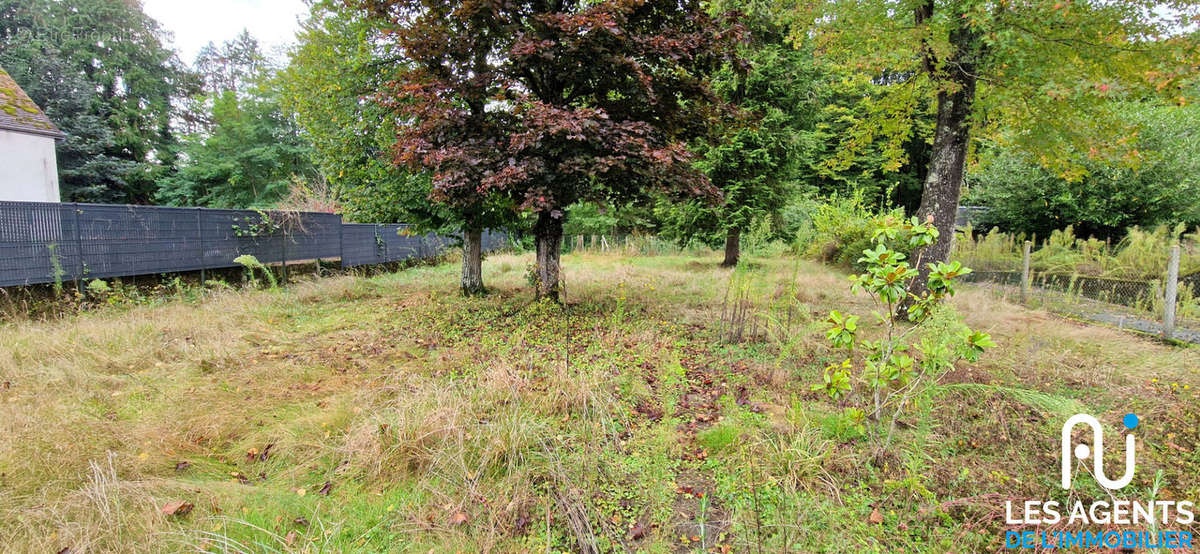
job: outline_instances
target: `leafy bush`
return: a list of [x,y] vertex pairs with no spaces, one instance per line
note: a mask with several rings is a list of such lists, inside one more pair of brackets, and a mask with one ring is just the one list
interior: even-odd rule
[[94,279],[88,283],[86,287],[89,293],[95,296],[102,297],[111,292],[112,290],[108,283],[100,279]]
[[[860,271],[866,267],[859,257],[873,244],[876,227],[874,221],[881,216],[901,218],[904,212],[898,208],[877,213],[866,205],[861,194],[856,193],[852,196],[834,196],[827,202],[813,205],[810,210],[811,236],[801,238],[802,248],[807,255],[823,262],[850,267]],[[888,244],[901,253],[908,253],[910,249],[902,244]]]
[[247,280],[251,285],[256,286],[258,282],[255,273],[256,269],[262,272],[266,277],[272,289],[277,288],[277,282],[273,273],[254,256],[246,254],[239,256],[232,261],[244,267],[246,272]]
[[[925,395],[941,375],[960,359],[975,361],[985,349],[995,345],[988,334],[969,330],[952,311],[940,304],[955,293],[955,280],[971,271],[957,262],[929,264],[928,291],[919,297],[908,291],[908,286],[917,275],[920,258],[911,266],[906,255],[889,247],[888,243],[902,243],[913,249],[932,244],[938,237],[937,228],[919,222],[916,217],[906,221],[892,217],[875,218],[871,239],[875,246],[866,250],[858,261],[866,266],[866,271],[852,278],[854,292],[867,292],[876,305],[875,318],[883,325],[883,336],[877,340],[861,338],[862,328],[858,325],[859,316],[831,311],[826,337],[835,348],[847,352],[844,361],[824,369],[822,381],[811,385],[812,390],[822,392],[835,400],[848,400],[874,423],[866,428],[878,453],[887,450],[891,443],[899,416],[914,399]],[[865,353],[854,357],[856,346]],[[902,321],[906,317],[914,324],[908,325]]]
[[856,440],[865,436],[867,432],[864,423],[867,414],[861,409],[847,406],[842,412],[819,415],[817,419],[824,437],[845,443]]

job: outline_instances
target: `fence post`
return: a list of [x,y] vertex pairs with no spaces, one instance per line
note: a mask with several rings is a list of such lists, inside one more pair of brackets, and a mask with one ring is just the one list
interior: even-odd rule
[[285,287],[288,281],[287,262],[287,250],[286,246],[287,240],[287,224],[286,222],[282,225],[281,232],[282,239],[281,246],[282,278],[282,283]]
[[77,253],[77,271],[75,281],[77,290],[81,295],[83,291],[83,282],[85,266],[83,248],[80,218],[81,210],[78,203],[71,203],[74,221],[75,238]]
[[338,232],[338,240],[339,262],[343,271],[346,267],[345,260],[344,239],[345,221],[339,213]]
[[1024,242],[1021,283],[1021,303],[1027,303],[1031,290],[1031,253],[1032,241],[1027,240]]
[[1178,287],[1178,274],[1180,262],[1180,247],[1178,243],[1171,247],[1165,285],[1164,306],[1162,337],[1166,339],[1172,338],[1175,324],[1177,293]]
[[200,261],[201,266],[200,270],[201,286],[203,287],[206,281],[206,270],[204,242],[204,234],[202,224],[202,208],[195,208],[197,229],[197,241],[199,252],[198,258]]

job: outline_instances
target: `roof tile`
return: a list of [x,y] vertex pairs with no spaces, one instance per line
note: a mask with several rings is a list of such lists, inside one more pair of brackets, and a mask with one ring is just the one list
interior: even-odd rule
[[0,68],[0,129],[52,137],[61,139],[65,136],[29,97],[3,68]]

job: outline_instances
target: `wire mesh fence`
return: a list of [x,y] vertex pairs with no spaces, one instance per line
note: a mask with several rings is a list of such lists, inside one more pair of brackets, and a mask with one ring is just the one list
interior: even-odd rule
[[[412,233],[410,225],[398,224],[342,224],[342,251],[341,260],[343,267],[351,267],[400,261],[411,259],[424,259],[436,256],[445,250],[450,244],[450,239],[435,234],[419,235]],[[482,235],[482,247],[485,252],[503,248],[508,239],[505,234],[486,230]]]
[[[1169,247],[1162,254],[1167,271],[1160,275],[1145,275],[1140,278],[1123,278],[1082,274],[1077,271],[1068,272],[1060,268],[1040,270],[1030,263],[1031,251],[1017,257],[989,255],[978,257],[960,255],[958,259],[974,271],[963,280],[992,287],[1004,295],[1018,301],[1042,306],[1052,310],[1118,326],[1193,342],[1200,343],[1200,272],[1178,276],[1178,258],[1171,262],[1172,254]],[[1173,276],[1169,270],[1172,262],[1177,271]]]
[[[338,214],[323,213],[58,203],[0,202],[0,287],[236,267],[237,257],[250,254],[264,264],[340,259],[344,268],[438,256],[454,243],[453,239],[434,234],[414,235],[408,225],[346,224]],[[484,250],[493,250],[505,246],[507,239],[503,233],[487,232],[484,237]]]
[[632,255],[671,255],[686,252],[699,251],[698,247],[682,247],[674,242],[654,235],[644,234],[573,234],[564,236],[562,243],[562,253],[607,252]]

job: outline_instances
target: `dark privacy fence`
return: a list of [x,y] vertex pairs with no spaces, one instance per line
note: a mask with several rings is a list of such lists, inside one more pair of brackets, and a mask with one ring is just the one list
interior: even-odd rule
[[[409,226],[401,224],[342,224],[341,260],[344,267],[383,263],[411,258],[421,259],[436,256],[447,248],[451,243],[451,239],[434,234],[416,235],[409,233]],[[485,231],[482,236],[482,250],[489,251],[503,248],[507,243],[507,236],[501,233]]]
[[[406,225],[345,224],[340,215],[308,212],[270,212],[192,208],[0,201],[0,287],[74,280],[177,272],[234,267],[237,256],[252,255],[262,263],[284,263],[292,261],[340,259],[344,268],[436,256],[447,248],[453,240],[433,234],[411,235]],[[507,239],[503,234],[484,233],[484,251],[502,247]]]

